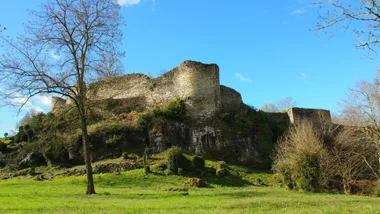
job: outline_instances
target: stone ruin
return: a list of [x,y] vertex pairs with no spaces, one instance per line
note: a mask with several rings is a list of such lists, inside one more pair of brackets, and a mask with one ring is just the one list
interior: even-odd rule
[[[87,89],[87,98],[96,101],[113,99],[139,106],[139,112],[159,106],[165,106],[171,101],[178,98],[186,98],[186,116],[197,123],[176,122],[165,127],[155,128],[154,131],[149,131],[149,147],[154,154],[161,152],[173,145],[179,146],[189,152],[197,154],[205,154],[211,152],[216,152],[222,155],[229,154],[233,156],[230,161],[245,162],[253,160],[263,163],[271,157],[268,156],[263,158],[259,144],[261,132],[256,130],[249,133],[249,135],[242,134],[240,130],[231,128],[229,124],[220,124],[215,116],[219,113],[238,112],[245,108],[241,95],[233,89],[220,84],[219,73],[219,67],[215,64],[204,64],[192,61],[184,61],[177,67],[157,78],[152,78],[143,74],[131,74],[90,84]],[[291,108],[285,112],[277,113],[266,113],[268,120],[268,126],[273,127],[297,123],[304,118],[319,123],[323,117],[323,122],[332,122],[329,110],[298,108]],[[59,98],[53,96],[51,108],[53,114],[66,105],[70,105],[71,101]]]
[[[187,116],[200,120],[209,118],[219,111],[229,112],[230,111],[238,111],[243,105],[241,94],[231,88],[220,85],[219,68],[217,64],[205,64],[193,61],[184,61],[177,67],[157,78],[152,78],[146,75],[137,73],[125,75],[120,77],[105,81],[101,81],[92,85],[95,87],[89,87],[88,94],[88,98],[93,100],[116,99],[127,99],[147,109],[158,106],[164,106],[169,102],[177,98],[186,98]],[[289,123],[296,123],[303,119],[309,119],[315,121],[319,120],[323,117],[324,122],[331,122],[331,116],[329,110],[298,108],[292,108],[286,111]],[[55,112],[64,106],[70,104],[71,100],[67,100],[57,97],[52,97],[51,112]],[[275,119],[278,114],[274,113],[271,117]]]

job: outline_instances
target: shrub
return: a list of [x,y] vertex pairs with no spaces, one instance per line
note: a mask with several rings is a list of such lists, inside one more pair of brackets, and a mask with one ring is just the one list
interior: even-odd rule
[[177,147],[171,147],[167,152],[166,157],[167,165],[168,169],[174,173],[174,174],[178,174],[178,168],[182,168],[185,170],[189,169],[190,167],[190,162],[182,153],[182,152],[181,148]]
[[121,137],[119,135],[115,135],[115,133],[112,137],[106,140],[106,144],[113,145],[119,144],[120,142]]
[[145,175],[147,175],[151,173],[151,170],[149,166],[147,165],[145,166],[144,167],[144,171]]
[[0,152],[5,153],[7,148],[7,144],[3,143],[5,142],[0,142]]
[[315,192],[319,187],[319,183],[321,175],[321,170],[318,156],[315,154],[310,154],[312,155],[307,155],[302,158],[297,164],[296,172],[295,172],[297,177],[296,180],[296,186],[305,191],[311,192]]
[[354,180],[372,180],[377,177],[376,173],[372,169],[378,168],[378,161],[376,151],[371,141],[365,140],[365,136],[355,128],[348,127],[344,127],[333,139],[329,149],[329,153],[327,174],[335,180],[339,179],[339,181],[345,193],[351,194],[352,190],[350,182]]
[[174,174],[171,170],[167,169],[165,171],[164,169],[164,174],[167,176],[173,175]]
[[178,175],[184,175],[184,172],[182,168],[178,168]]
[[136,123],[138,128],[140,129],[144,129],[147,128],[147,127],[151,121],[152,120],[152,116],[151,112],[146,112],[141,114],[140,114],[137,119]]
[[123,152],[122,155],[123,159],[128,159],[128,152]]
[[221,161],[217,162],[216,174],[218,177],[222,177],[226,175],[227,175],[227,166],[225,162],[224,161]]
[[203,158],[198,156],[195,156],[191,159],[192,163],[192,167],[195,169],[199,170],[203,170],[205,167],[205,162]]
[[375,182],[374,182],[372,191],[372,195],[377,196],[375,197],[380,197],[380,180],[379,180]]
[[46,164],[45,159],[41,153],[33,152],[31,153],[29,153],[24,159],[20,161],[19,166],[20,169],[22,169],[30,167],[36,167]]
[[375,182],[368,180],[353,180],[348,182],[349,186],[349,191],[345,193],[347,193],[359,195],[366,195],[368,196],[374,194],[376,182]]
[[257,178],[255,184],[256,182],[256,185],[262,186],[266,184],[262,181],[262,179],[261,178]]
[[166,162],[161,162],[157,163],[154,167],[156,167],[154,168],[160,171],[163,171],[167,169],[167,165]]
[[186,99],[184,99],[178,98],[168,103],[166,107],[164,108],[163,112],[165,117],[169,119],[178,120],[182,120],[185,114],[186,108],[185,103]]
[[190,178],[187,180],[187,184],[188,183],[190,187],[208,187],[207,182],[206,184],[203,180],[196,178]]
[[298,124],[294,125],[283,138],[282,137],[276,145],[274,159],[273,168],[282,185],[286,185],[290,189],[300,189],[306,191],[317,191],[321,186],[324,180],[322,175],[324,163],[321,162],[326,160],[327,152],[319,135],[314,131],[312,123],[307,121],[303,121]]

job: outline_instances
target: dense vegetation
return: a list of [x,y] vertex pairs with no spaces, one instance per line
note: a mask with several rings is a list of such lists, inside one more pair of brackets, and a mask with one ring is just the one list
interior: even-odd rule
[[276,148],[273,167],[281,184],[290,189],[312,192],[339,192],[349,194],[364,194],[368,195],[373,194],[378,196],[380,186],[378,180],[378,175],[379,163],[376,157],[376,148],[372,142],[362,137],[360,129],[358,131],[356,127],[343,127],[332,124],[326,124],[320,127],[309,121],[304,121],[300,123],[293,125],[286,135],[281,139]]

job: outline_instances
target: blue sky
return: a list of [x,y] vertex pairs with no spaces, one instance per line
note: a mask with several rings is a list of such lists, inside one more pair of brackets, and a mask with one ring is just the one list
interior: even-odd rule
[[[185,60],[194,60],[206,63],[216,63],[220,66],[221,84],[234,88],[242,94],[244,102],[259,108],[266,102],[275,102],[287,97],[292,97],[299,107],[330,109],[333,113],[339,110],[338,102],[345,98],[349,87],[353,86],[359,79],[370,79],[375,76],[379,60],[364,59],[366,52],[355,49],[354,44],[357,40],[352,31],[340,32],[330,40],[311,31],[317,21],[317,12],[309,0],[272,0],[262,1],[242,0],[238,1],[204,0],[118,0],[124,6],[121,11],[127,25],[123,29],[124,35],[122,48],[126,53],[126,57],[122,60],[126,73],[152,73],[155,77],[164,70],[169,71]],[[13,0],[4,2],[0,8],[0,23],[9,29],[2,34],[12,36],[23,33],[23,24],[30,20],[26,9],[38,9],[42,0]],[[25,113],[24,109],[17,117],[17,111],[3,106],[0,110],[0,133],[8,132]],[[27,105],[26,109],[34,108],[49,111],[49,97],[37,97]]]

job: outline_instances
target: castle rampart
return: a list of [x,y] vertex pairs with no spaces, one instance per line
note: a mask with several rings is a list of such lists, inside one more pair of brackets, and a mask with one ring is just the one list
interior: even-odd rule
[[151,78],[142,74],[132,74],[106,81],[99,82],[89,87],[89,99],[97,100],[102,99],[124,99],[141,98],[138,100],[143,100],[147,108],[166,105],[169,102],[177,98],[187,98],[187,111],[189,116],[202,117],[209,117],[222,108],[219,74],[219,67],[215,64],[204,64],[192,61],[185,61],[176,68],[157,78]]
[[66,105],[66,100],[59,97],[53,96],[51,102],[51,110],[49,110],[53,113],[57,112],[58,111],[63,107]]
[[331,116],[330,111],[321,109],[317,109],[299,108],[291,108],[287,111],[291,124],[298,123],[302,120],[305,119],[311,120],[314,123],[320,124],[321,123],[331,123]]
[[[187,98],[187,115],[193,118],[201,119],[210,117],[220,110],[225,111],[238,111],[244,105],[240,93],[231,88],[220,85],[219,72],[219,67],[215,64],[205,64],[193,61],[184,61],[177,67],[157,78],[152,78],[142,74],[130,74],[120,77],[94,83],[88,87],[88,98],[92,100],[117,99],[129,99],[134,101],[137,105],[145,107],[146,109],[158,106],[164,106],[169,102],[177,98]],[[311,119],[315,121],[323,119],[324,121],[331,122],[331,116],[329,111],[318,109],[290,108],[287,113],[269,114],[271,122],[280,121],[287,123],[297,123],[303,119]],[[52,100],[51,111],[54,112],[66,104],[64,100],[54,96]],[[66,100],[67,105],[70,100]]]

